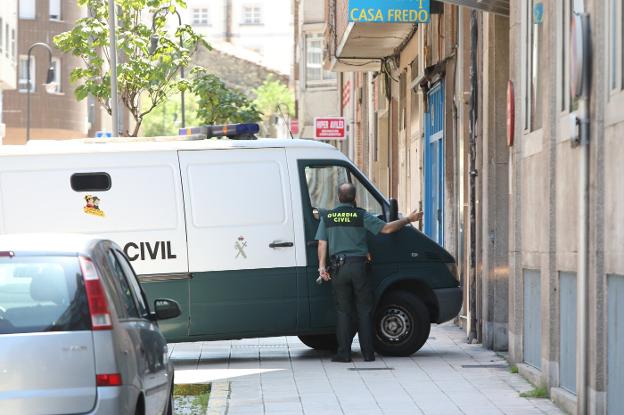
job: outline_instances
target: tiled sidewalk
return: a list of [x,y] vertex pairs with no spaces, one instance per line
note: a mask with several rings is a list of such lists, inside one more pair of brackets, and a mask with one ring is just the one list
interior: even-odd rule
[[[445,415],[462,414],[558,414],[562,413],[550,400],[521,398],[518,393],[530,390],[532,386],[519,376],[510,373],[505,361],[494,353],[479,346],[466,344],[464,333],[452,324],[432,327],[431,336],[424,348],[410,358],[391,358],[378,356],[377,362],[363,363],[357,343],[354,344],[354,362],[350,364],[331,363],[329,354],[310,350],[296,338],[289,337],[170,345],[172,359],[176,360],[176,370],[194,370],[213,381],[213,393],[208,414],[249,415],[272,414],[314,415],[347,414],[365,415],[370,414],[441,414]],[[241,369],[248,369],[259,373],[241,376]]]

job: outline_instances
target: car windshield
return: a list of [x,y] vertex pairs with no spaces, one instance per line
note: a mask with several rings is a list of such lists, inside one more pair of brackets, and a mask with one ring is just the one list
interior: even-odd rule
[[89,310],[77,256],[18,256],[8,258],[0,258],[0,334],[89,330],[90,326]]

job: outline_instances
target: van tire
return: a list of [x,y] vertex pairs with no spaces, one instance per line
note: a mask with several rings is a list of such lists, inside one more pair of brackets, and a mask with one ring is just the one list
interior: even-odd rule
[[392,291],[383,296],[374,314],[374,347],[379,354],[387,356],[399,356],[404,357],[409,356],[418,351],[425,343],[429,337],[431,326],[429,311],[423,302],[415,295],[405,291]]
[[302,343],[311,348],[316,350],[331,351],[337,351],[337,342],[335,334],[331,334],[313,335],[306,335],[298,336]]

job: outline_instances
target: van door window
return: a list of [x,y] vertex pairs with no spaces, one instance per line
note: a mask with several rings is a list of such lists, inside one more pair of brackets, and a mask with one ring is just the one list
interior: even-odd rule
[[124,274],[124,271],[120,263],[112,251],[108,251],[108,256],[113,274],[119,285],[121,292],[121,298],[125,313],[130,318],[139,318],[139,313],[131,290],[127,280]]
[[361,181],[344,166],[328,165],[322,166],[306,166],[305,173],[311,205],[314,208],[321,210],[330,210],[335,208],[338,203],[338,186],[347,182],[354,184],[356,188],[356,206],[366,210],[373,215],[383,217],[383,207],[379,202],[361,182]]

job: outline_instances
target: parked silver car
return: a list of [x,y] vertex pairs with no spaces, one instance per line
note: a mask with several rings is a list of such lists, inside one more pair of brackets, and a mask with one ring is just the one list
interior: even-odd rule
[[0,237],[0,414],[172,414],[173,366],[168,357],[167,345],[156,321],[176,317],[181,313],[178,304],[166,299],[156,300],[151,311],[131,266],[119,247],[111,241],[78,235],[17,235]]

